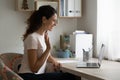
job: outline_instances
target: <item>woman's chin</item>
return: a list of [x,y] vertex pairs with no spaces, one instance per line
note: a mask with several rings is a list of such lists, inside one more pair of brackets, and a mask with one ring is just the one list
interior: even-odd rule
[[52,31],[52,29],[49,29],[49,31]]

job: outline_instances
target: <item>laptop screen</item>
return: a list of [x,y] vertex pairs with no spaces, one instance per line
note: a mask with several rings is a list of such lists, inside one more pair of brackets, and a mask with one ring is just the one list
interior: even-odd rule
[[98,58],[98,62],[100,66],[101,65],[103,57],[104,50],[105,46],[106,45],[102,44],[100,50]]

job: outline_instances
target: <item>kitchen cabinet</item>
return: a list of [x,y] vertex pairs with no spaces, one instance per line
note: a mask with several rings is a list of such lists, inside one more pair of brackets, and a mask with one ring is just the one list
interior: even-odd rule
[[82,0],[59,0],[59,17],[81,17],[82,15],[82,11],[81,7],[82,3]]

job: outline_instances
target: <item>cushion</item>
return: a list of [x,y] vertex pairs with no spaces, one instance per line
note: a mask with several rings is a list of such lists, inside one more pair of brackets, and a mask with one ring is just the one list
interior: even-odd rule
[[1,59],[0,60],[0,80],[24,80],[22,78],[10,69],[5,65]]
[[14,53],[3,53],[5,54],[1,54],[0,57],[3,61],[7,67],[8,67],[15,72],[18,73],[18,68],[20,67],[22,58],[22,54]]

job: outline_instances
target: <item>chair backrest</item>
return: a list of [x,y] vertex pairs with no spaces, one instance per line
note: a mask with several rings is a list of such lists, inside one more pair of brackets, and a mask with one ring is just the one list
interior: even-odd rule
[[21,64],[21,59],[22,61],[23,54],[17,53],[2,53],[1,55],[0,53],[0,57],[4,63],[6,65],[15,72],[18,73],[19,68]]

